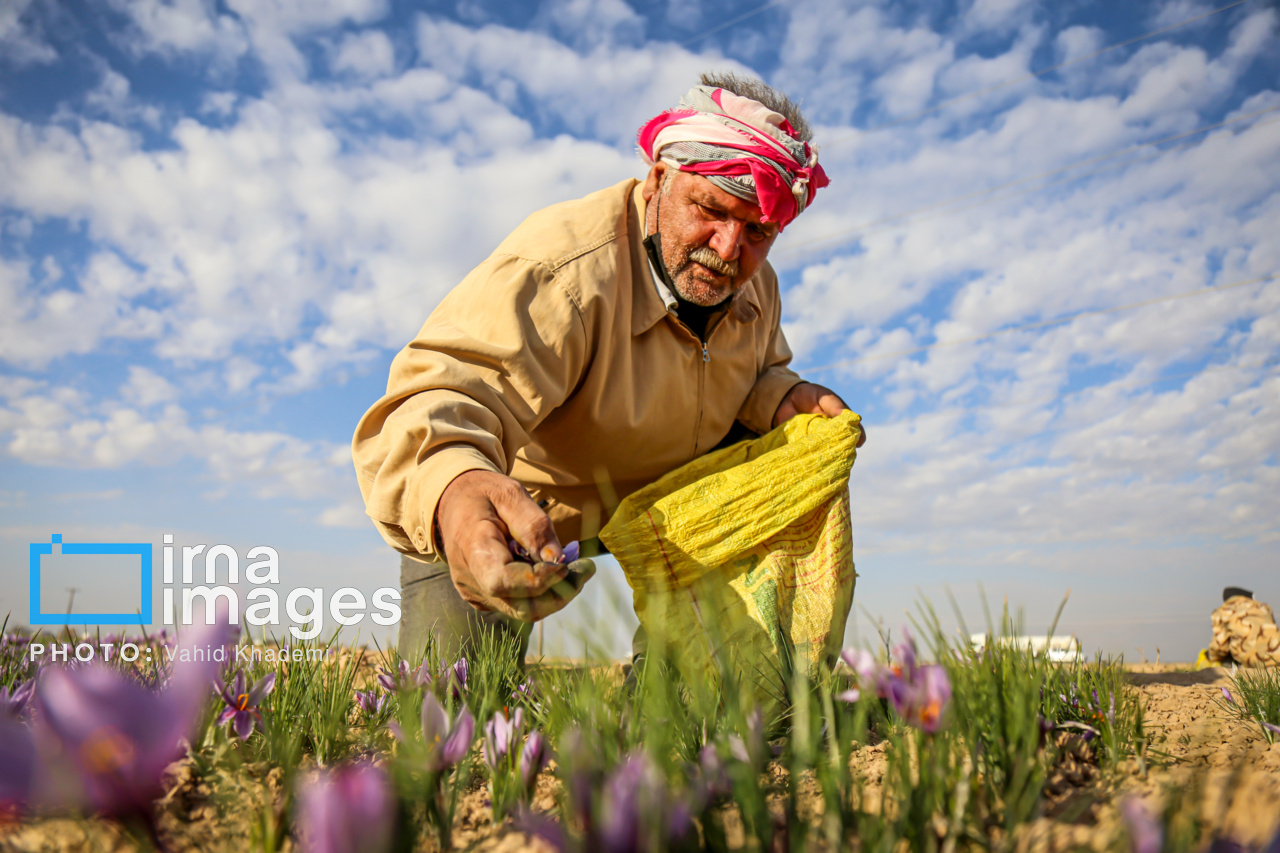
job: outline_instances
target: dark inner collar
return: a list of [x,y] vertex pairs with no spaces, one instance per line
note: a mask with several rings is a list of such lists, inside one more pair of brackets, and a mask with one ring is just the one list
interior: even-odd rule
[[707,339],[707,331],[711,321],[720,313],[726,309],[729,298],[714,306],[702,306],[684,299],[679,293],[662,258],[660,236],[656,233],[646,237],[643,241],[653,269],[657,270],[663,281],[676,300],[676,310],[679,320],[691,330],[704,344]]

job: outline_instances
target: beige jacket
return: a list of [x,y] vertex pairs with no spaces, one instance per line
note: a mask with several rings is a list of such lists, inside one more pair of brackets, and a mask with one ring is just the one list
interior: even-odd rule
[[792,356],[780,327],[781,307],[776,275],[767,264],[736,293],[727,312],[712,321],[706,347],[668,311],[657,290],[642,241],[645,204],[639,182],[630,180],[578,200],[558,204],[533,214],[438,304],[417,336],[392,362],[386,394],[360,420],[353,439],[353,457],[367,512],[385,539],[399,551],[437,556],[432,532],[437,502],[448,483],[467,470],[486,469],[509,474],[544,501],[562,542],[596,535],[616,501],[718,445],[736,419],[757,432],[767,432],[779,403],[800,378],[786,367]]

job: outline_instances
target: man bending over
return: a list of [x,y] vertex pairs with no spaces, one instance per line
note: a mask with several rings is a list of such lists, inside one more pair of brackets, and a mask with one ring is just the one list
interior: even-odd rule
[[[447,295],[392,363],[386,394],[363,416],[352,439],[355,465],[368,512],[386,541],[402,553],[400,653],[411,656],[433,635],[444,654],[457,654],[480,627],[515,632],[525,643],[529,624],[563,608],[595,570],[588,561],[564,566],[562,543],[595,536],[617,500],[729,440],[766,432],[798,413],[837,414],[847,406],[829,389],[804,381],[787,366],[792,356],[783,334],[777,276],[765,259],[777,236],[827,184],[807,124],[791,100],[761,83],[729,75],[704,75],[673,110],[662,113],[639,129],[638,146],[650,168],[643,182],[632,179],[532,214]],[[508,540],[514,540],[538,561],[533,566],[513,559]]]

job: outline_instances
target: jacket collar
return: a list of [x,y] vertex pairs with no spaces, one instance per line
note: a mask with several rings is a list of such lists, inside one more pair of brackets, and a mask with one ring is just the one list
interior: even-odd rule
[[[631,330],[634,337],[648,330],[670,314],[668,310],[652,271],[643,242],[646,205],[642,194],[643,182],[637,182],[632,195],[631,215],[628,222],[632,262],[635,271],[633,291],[632,322]],[[763,314],[756,286],[758,273],[740,287],[730,300],[729,317],[743,324],[751,322]]]

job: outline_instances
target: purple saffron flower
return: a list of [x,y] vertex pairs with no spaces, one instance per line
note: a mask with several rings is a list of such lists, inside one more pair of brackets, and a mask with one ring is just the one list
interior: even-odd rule
[[214,684],[226,706],[217,719],[217,726],[230,723],[242,741],[246,741],[254,731],[255,719],[262,720],[258,707],[262,700],[274,690],[276,679],[276,673],[272,672],[256,682],[251,689],[246,690],[246,681],[243,670],[238,669],[233,686]]
[[889,666],[879,665],[867,651],[851,649],[842,652],[841,658],[858,676],[860,689],[848,691],[836,696],[843,701],[856,701],[862,690],[874,685],[878,697],[888,699],[896,713],[908,723],[929,733],[935,733],[942,725],[943,718],[951,697],[951,686],[945,669],[940,665],[922,665],[918,663],[914,637],[904,628],[904,642],[894,647],[895,663]]
[[28,681],[11,689],[0,687],[0,717],[6,717],[16,719],[21,717],[34,692],[35,681]]
[[527,791],[532,791],[537,777],[550,761],[552,756],[549,746],[545,738],[536,728],[530,732],[526,739],[520,754],[518,766],[520,778]]
[[409,687],[414,681],[410,673],[410,668],[407,660],[401,659],[395,672],[382,669],[377,677],[377,682],[389,693],[394,693]]
[[429,772],[440,772],[457,764],[468,752],[474,739],[475,727],[474,719],[465,706],[460,709],[456,718],[451,720],[446,710],[432,692],[424,692],[421,716],[421,725],[427,752],[427,768]]
[[951,686],[945,668],[940,665],[929,665],[919,668],[919,684],[918,701],[914,710],[916,715],[914,721],[923,730],[930,733],[936,732],[941,726],[943,714],[951,698]]
[[1280,734],[1280,726],[1264,721],[1261,724],[1263,728],[1271,732],[1276,734]]
[[[512,556],[519,561],[531,563],[537,562],[535,557],[515,539],[508,539],[508,548]],[[562,548],[562,556],[557,562],[561,564],[567,564],[578,560],[580,556],[580,543],[575,541],[569,543]]]
[[450,686],[453,695],[455,699],[460,699],[462,691],[466,689],[469,673],[469,666],[466,657],[460,657],[453,665],[451,669],[452,679]]
[[1120,803],[1120,813],[1129,835],[1131,853],[1159,853],[1163,848],[1163,831],[1140,798],[1129,796]]
[[518,828],[547,842],[557,851],[606,851],[613,853],[635,853],[655,849],[687,849],[688,833],[694,828],[693,811],[702,804],[684,802],[688,793],[671,791],[665,777],[645,752],[630,754],[607,775],[601,772],[597,761],[575,733],[569,732],[562,744],[573,770],[567,781],[569,810],[574,823],[582,827],[583,838],[572,838],[564,826],[526,809],[517,812],[515,823]]
[[529,552],[518,542],[513,538],[508,539],[508,548],[513,557],[521,561],[528,562],[532,562],[532,558]]
[[1223,695],[1228,703],[1232,704],[1236,704],[1236,703],[1231,693],[1226,686],[1220,688]]
[[888,668],[878,663],[870,652],[862,649],[849,648],[841,651],[839,660],[855,675],[855,686],[835,694],[833,698],[839,701],[852,704],[858,702],[864,690],[871,690],[882,697],[887,696],[887,684],[890,673]]
[[48,667],[37,684],[34,698],[39,710],[32,733],[35,742],[49,744],[34,772],[42,780],[41,803],[56,807],[86,807],[112,816],[135,815],[148,822],[155,820],[150,803],[163,792],[162,777],[165,767],[184,753],[183,742],[191,737],[207,696],[207,686],[219,667],[204,653],[226,630],[226,623],[185,632],[183,645],[176,654],[172,675],[165,690],[153,691],[115,669],[95,664],[73,670],[61,667]]
[[683,802],[669,789],[665,777],[644,752],[627,757],[605,782],[597,807],[596,838],[586,838],[585,849],[637,853],[644,850],[678,848],[680,842],[693,827],[692,817],[688,804]]
[[871,653],[862,649],[852,648],[842,650],[840,657],[841,661],[855,673],[861,685],[865,686],[876,683],[879,679],[881,668]]
[[626,758],[606,782],[599,806],[599,849],[613,851],[637,851],[642,849],[642,833],[647,822],[644,818],[652,818],[658,815],[641,813],[653,811],[652,795],[663,780],[654,779],[655,771],[644,752]]
[[512,692],[511,698],[515,700],[523,699],[531,702],[535,700],[536,696],[533,683],[531,679],[527,679]]
[[299,792],[299,825],[302,850],[311,853],[381,853],[392,849],[395,808],[392,788],[383,769],[369,762],[360,762],[313,776]]
[[413,682],[416,686],[429,688],[435,681],[435,676],[430,670],[428,661],[423,660],[418,669],[413,672]]
[[887,685],[888,698],[896,713],[909,724],[932,734],[940,728],[943,714],[950,699],[951,691],[950,684],[944,668],[939,665],[925,665],[903,670],[915,672],[914,682],[898,675],[891,675]]
[[381,713],[386,704],[389,694],[385,693],[380,693],[376,690],[362,691],[357,689],[354,693],[356,705],[369,716],[374,716]]
[[903,678],[909,683],[914,683],[917,678],[917,655],[914,637],[908,629],[904,627],[902,631],[904,642],[894,647],[893,656],[898,662],[892,669],[896,670],[895,674]]
[[520,733],[523,723],[523,709],[517,707],[514,713],[509,718],[505,709],[494,714],[493,718],[485,724],[482,746],[482,754],[487,764],[492,768],[497,768],[511,753]]
[[[466,687],[469,673],[469,666],[465,657],[461,657],[450,666],[446,666],[439,674],[433,674],[429,668],[428,664],[425,660],[420,667],[412,677],[412,682],[422,687],[431,688],[436,685],[447,685],[451,695],[455,700],[460,700]],[[405,685],[409,683],[406,676]]]

